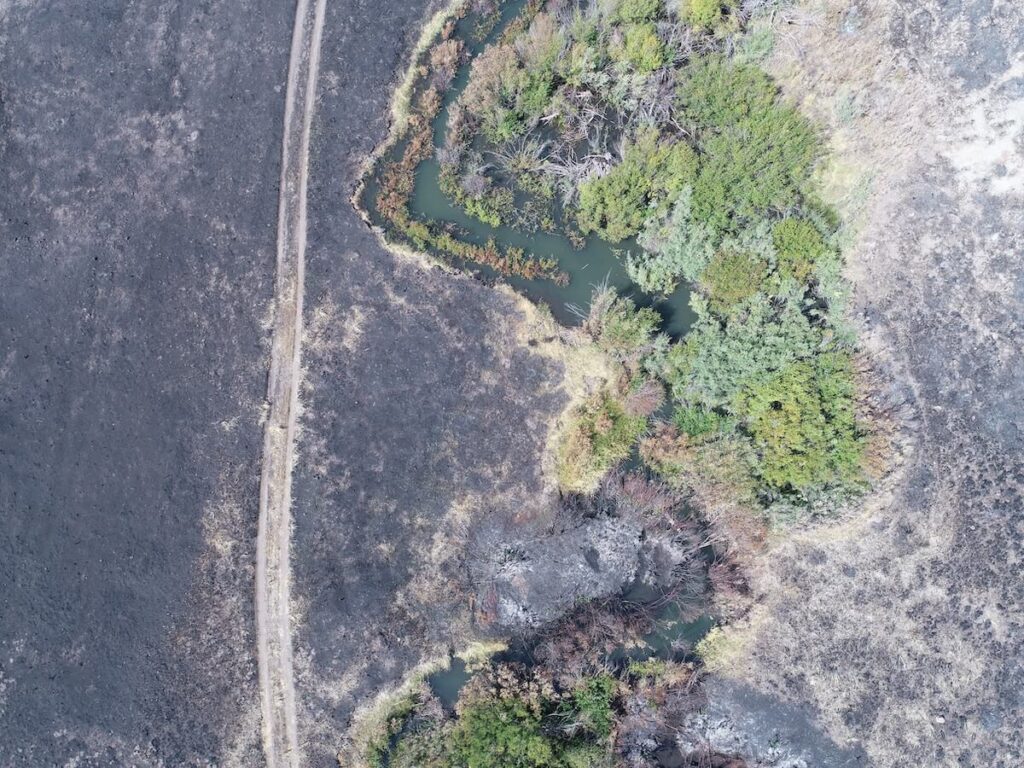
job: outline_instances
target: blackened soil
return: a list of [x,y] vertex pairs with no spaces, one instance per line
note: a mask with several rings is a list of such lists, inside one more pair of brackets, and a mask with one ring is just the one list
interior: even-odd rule
[[481,517],[497,526],[536,514],[542,488],[539,466],[549,421],[564,405],[560,365],[515,340],[521,318],[517,301],[477,282],[408,263],[386,251],[348,203],[364,159],[386,136],[389,98],[428,11],[425,3],[355,3],[329,3],[321,65],[320,101],[314,126],[307,259],[304,411],[294,489],[293,597],[299,614],[295,648],[301,734],[310,765],[330,765],[355,708],[378,691],[394,686],[418,661],[469,639],[471,606],[462,553]]
[[265,315],[272,287],[283,90],[293,10],[289,3],[102,0],[88,3],[17,2],[0,5],[0,394],[0,766],[259,764],[259,726],[252,620],[252,563],[260,440],[259,409],[266,383]]

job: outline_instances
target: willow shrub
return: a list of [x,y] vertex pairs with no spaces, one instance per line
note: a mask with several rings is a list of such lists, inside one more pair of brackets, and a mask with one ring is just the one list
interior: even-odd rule
[[799,205],[820,151],[818,138],[809,121],[796,109],[781,99],[772,80],[756,67],[734,63],[719,54],[696,59],[689,67],[678,90],[678,107],[697,129],[702,153],[701,169],[694,187],[693,212],[696,218],[707,223],[718,233],[738,232],[744,225],[774,212],[782,212]]
[[779,221],[775,226],[772,233],[780,276],[789,277],[800,283],[805,283],[811,276],[822,257],[826,255],[828,249],[821,234],[816,227],[806,221],[790,218]]
[[595,232],[608,242],[619,242],[638,233],[650,217],[666,211],[684,188],[693,182],[697,171],[698,161],[693,149],[683,141],[662,141],[656,130],[644,130],[624,148],[622,161],[603,176],[591,178],[581,184],[577,219],[582,233]]
[[854,387],[851,364],[848,356],[841,353],[828,353],[811,360],[798,362],[745,389],[737,399],[737,408],[758,454],[755,472],[772,490],[806,492],[816,488],[840,486],[853,482],[859,476],[863,442],[854,417]]
[[769,271],[768,262],[748,252],[732,249],[720,251],[715,255],[701,274],[698,283],[701,289],[706,295],[709,308],[718,315],[727,315],[743,301],[756,294],[761,290]]

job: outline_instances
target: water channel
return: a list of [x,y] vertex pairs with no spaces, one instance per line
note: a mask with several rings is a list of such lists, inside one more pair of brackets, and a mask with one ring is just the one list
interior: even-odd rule
[[[572,326],[581,320],[571,307],[587,308],[594,286],[603,283],[632,298],[638,305],[654,307],[663,318],[662,329],[676,340],[686,334],[693,320],[688,287],[682,286],[667,298],[646,295],[630,280],[624,267],[624,253],[639,248],[633,240],[614,246],[591,234],[582,248],[575,247],[566,236],[545,232],[524,232],[507,226],[493,227],[467,215],[441,192],[439,185],[440,164],[434,157],[419,165],[409,208],[414,217],[457,225],[460,239],[482,245],[492,238],[501,245],[519,247],[532,256],[554,258],[570,280],[564,286],[545,279],[503,278],[532,301],[548,305],[558,322]],[[653,628],[636,647],[615,649],[606,660],[614,665],[653,658],[678,661],[692,656],[693,646],[713,627],[713,618],[705,614],[693,621],[684,620],[678,602],[649,595],[639,596],[635,590],[625,589],[622,600],[651,604],[656,615]],[[480,21],[471,15],[457,22],[454,34],[464,40],[470,57],[474,57],[501,34],[510,21],[526,6],[525,0],[511,0],[502,5],[500,20],[482,40],[472,40],[471,28]],[[461,690],[472,674],[461,659],[453,656],[448,667],[428,677],[430,689],[448,709],[453,708]],[[443,144],[450,108],[458,99],[469,81],[470,63],[462,66],[446,93],[433,125],[434,146]],[[521,643],[498,655],[498,660],[529,662],[529,647]],[[373,215],[376,182],[372,177],[367,184],[364,203]],[[403,150],[404,142],[398,142],[385,159],[397,159]],[[488,277],[498,277],[490,269],[471,265]]]
[[[501,245],[519,247],[532,256],[553,258],[569,279],[567,284],[560,285],[549,279],[529,280],[517,277],[502,278],[533,301],[547,305],[557,320],[566,325],[577,325],[580,320],[570,307],[587,308],[595,285],[606,283],[623,295],[630,296],[639,306],[653,306],[663,318],[662,329],[674,339],[682,338],[694,319],[689,303],[690,290],[684,284],[668,297],[646,295],[631,281],[624,267],[624,253],[641,250],[633,239],[614,246],[593,234],[587,238],[584,247],[578,248],[564,235],[541,231],[525,232],[507,226],[493,227],[467,215],[463,209],[453,204],[439,189],[440,165],[436,158],[431,158],[418,166],[409,207],[413,217],[456,225],[461,239],[481,246],[492,238]],[[471,30],[479,20],[470,15],[458,22],[454,35],[464,40],[470,60],[498,38],[505,28],[526,5],[525,0],[511,0],[503,4],[500,19],[493,30],[481,40],[473,40]],[[457,101],[468,83],[471,66],[465,63],[444,95],[442,105],[433,123],[434,146],[443,144],[451,106]],[[370,179],[365,197],[368,209],[373,213],[374,179]],[[389,159],[396,159],[405,147],[400,141],[389,153]],[[498,277],[490,269],[470,265],[489,277]]]

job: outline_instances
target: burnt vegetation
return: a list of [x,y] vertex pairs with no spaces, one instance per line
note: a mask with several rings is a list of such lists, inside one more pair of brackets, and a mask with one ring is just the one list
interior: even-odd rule
[[[487,768],[583,768],[587,766],[646,768],[667,763],[690,766],[744,765],[741,759],[701,749],[678,750],[677,737],[684,733],[692,738],[690,716],[704,705],[699,661],[692,644],[680,638],[658,654],[647,644],[662,622],[665,606],[674,606],[676,622],[692,622],[706,611],[708,564],[716,560],[705,529],[682,502],[679,493],[644,474],[615,472],[606,477],[595,494],[569,494],[562,500],[564,518],[627,517],[645,520],[652,537],[662,536],[672,543],[675,555],[662,565],[668,574],[640,573],[638,581],[665,584],[653,597],[633,598],[631,594],[584,602],[562,618],[512,643],[510,649],[474,666],[471,680],[461,689],[454,707],[443,706],[426,682],[394,707],[381,737],[372,744],[369,761],[377,765],[430,768],[461,766]],[[651,561],[646,569],[657,570],[660,564]]]

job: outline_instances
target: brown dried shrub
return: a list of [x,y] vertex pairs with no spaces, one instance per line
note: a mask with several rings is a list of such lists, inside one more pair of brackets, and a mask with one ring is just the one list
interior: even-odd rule
[[627,413],[632,416],[650,416],[659,409],[664,402],[665,398],[664,386],[656,379],[650,378],[645,380],[638,386],[629,392],[624,402],[624,407]]

